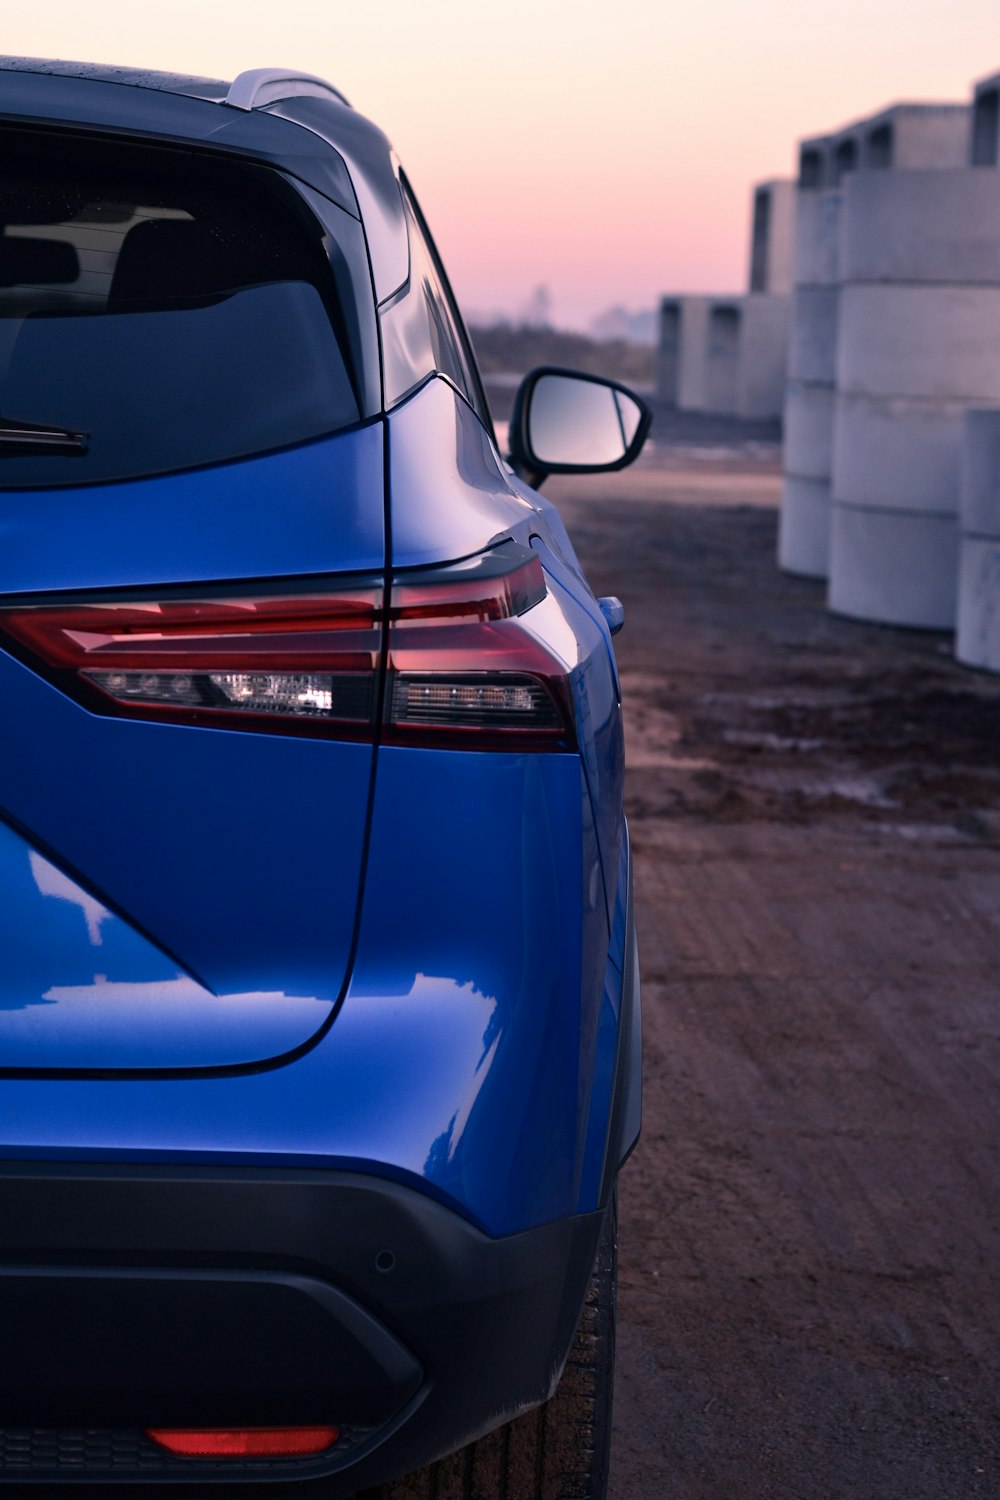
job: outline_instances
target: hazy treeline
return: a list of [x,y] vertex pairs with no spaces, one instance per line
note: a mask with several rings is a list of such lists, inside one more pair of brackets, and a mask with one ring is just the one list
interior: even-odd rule
[[490,327],[472,326],[469,330],[483,373],[489,375],[504,373],[521,374],[536,366],[547,364],[559,365],[642,385],[648,385],[653,381],[654,349],[621,340],[600,341],[583,334],[545,327],[500,325]]

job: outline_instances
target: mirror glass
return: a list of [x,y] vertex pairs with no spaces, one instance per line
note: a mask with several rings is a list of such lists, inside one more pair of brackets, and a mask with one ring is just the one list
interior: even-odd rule
[[620,462],[624,458],[641,421],[641,409],[623,392],[617,392],[609,385],[564,374],[545,374],[538,379],[532,392],[528,417],[528,438],[532,452],[542,464],[602,467]]

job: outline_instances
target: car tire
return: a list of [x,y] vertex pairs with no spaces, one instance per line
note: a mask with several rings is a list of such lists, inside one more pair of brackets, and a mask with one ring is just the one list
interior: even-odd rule
[[359,1496],[355,1500],[606,1500],[610,1456],[617,1272],[617,1196],[612,1198],[576,1334],[558,1388],[547,1402],[428,1467]]

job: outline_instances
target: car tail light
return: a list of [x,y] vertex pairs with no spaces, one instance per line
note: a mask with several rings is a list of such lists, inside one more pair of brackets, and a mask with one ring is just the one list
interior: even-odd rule
[[543,633],[545,623],[565,627],[547,590],[540,560],[530,549],[509,543],[456,565],[398,576],[391,591],[387,689],[383,733],[387,742],[496,748],[519,745],[534,748],[562,748],[573,742],[572,698],[567,667]]
[[340,738],[373,739],[379,732],[388,743],[477,748],[567,748],[573,744],[573,711],[567,664],[549,642],[567,629],[547,589],[540,561],[531,550],[510,542],[461,563],[399,575],[387,595],[381,580],[301,593],[155,598],[108,596],[70,603],[31,602],[0,607],[0,631],[56,685],[100,712],[186,724]]
[[339,1436],[339,1428],[332,1426],[226,1429],[145,1429],[145,1435],[168,1452],[183,1457],[272,1459],[280,1457],[304,1457],[322,1453],[335,1444]]
[[377,709],[375,688],[381,643],[382,583],[377,581],[348,591],[268,596],[155,600],[103,600],[60,606],[34,605],[0,610],[0,628],[45,664],[52,679],[89,705],[110,712],[177,722],[365,738],[372,735]]

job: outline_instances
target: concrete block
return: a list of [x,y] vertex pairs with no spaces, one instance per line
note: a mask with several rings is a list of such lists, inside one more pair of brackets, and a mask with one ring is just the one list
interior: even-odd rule
[[951,284],[1000,283],[1000,184],[993,175],[969,167],[946,172],[894,172],[884,175],[858,173],[845,189],[841,246],[841,271],[844,282],[882,281]]
[[750,293],[788,294],[792,290],[794,270],[795,212],[796,191],[794,182],[787,179],[774,179],[757,184],[753,191],[748,289]]
[[938,515],[903,511],[894,506],[885,509],[859,508],[836,503],[831,509],[829,605],[834,612],[862,620],[935,629],[953,629],[956,611],[959,537],[956,514]]
[[832,466],[833,415],[835,394],[833,387],[790,380],[787,387],[784,411],[784,464],[786,475],[824,481],[828,487]]
[[658,335],[656,365],[656,386],[659,399],[671,405],[676,405],[680,378],[682,329],[682,308],[680,299],[662,299],[658,319]]
[[831,185],[832,181],[831,148],[831,137],[824,135],[804,139],[799,142],[797,188],[812,191],[822,189]]
[[663,298],[660,310],[660,335],[657,360],[657,388],[659,397],[680,410],[763,419],[780,416],[785,386],[790,299],[786,296],[763,294],[725,298],[685,295]]
[[783,570],[801,576],[821,579],[827,577],[830,536],[831,496],[829,479],[816,479],[786,474],[779,523],[778,561]]
[[831,141],[830,150],[830,186],[840,187],[848,175],[858,170],[863,160],[863,135],[860,125],[848,127],[834,136]]
[[741,297],[710,302],[708,310],[708,334],[703,405],[697,409],[720,415],[732,415],[737,413],[743,312]]
[[941,103],[904,102],[891,105],[828,134],[806,138],[799,143],[799,189],[838,187],[850,172],[948,170],[968,165],[973,111],[965,101]]
[[959,489],[959,459],[965,408],[962,402],[914,401],[903,397],[877,398],[839,393],[836,399],[832,466],[837,503],[908,509],[923,512],[954,512]]
[[858,123],[852,130],[860,144],[858,167],[862,171],[890,170],[895,171],[951,170],[968,165],[972,111],[967,103],[956,102],[935,104],[917,103],[899,103],[882,110]]
[[706,397],[709,297],[690,295],[663,297],[660,309],[660,331],[657,368],[657,388],[660,399],[684,410],[703,410]]

